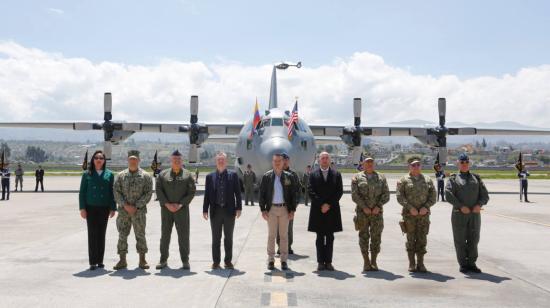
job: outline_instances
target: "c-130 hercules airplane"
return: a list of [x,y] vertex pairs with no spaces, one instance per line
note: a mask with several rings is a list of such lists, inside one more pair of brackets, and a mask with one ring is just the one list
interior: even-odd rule
[[[102,130],[104,134],[104,149],[107,159],[111,159],[112,145],[125,140],[136,132],[142,132],[188,134],[190,145],[188,159],[190,163],[196,163],[198,159],[198,150],[205,141],[236,144],[236,155],[235,166],[241,175],[249,163],[257,173],[262,174],[271,168],[271,158],[274,153],[285,152],[291,157],[293,166],[305,166],[315,161],[316,143],[345,143],[353,154],[353,163],[358,163],[362,147],[363,136],[411,136],[428,145],[438,149],[439,161],[444,165],[447,161],[447,135],[541,135],[550,136],[550,130],[498,129],[491,129],[468,127],[446,127],[446,98],[438,98],[439,124],[434,127],[418,126],[414,127],[398,126],[361,126],[362,98],[353,98],[354,122],[351,126],[338,125],[314,124],[308,125],[305,120],[292,115],[290,111],[279,108],[277,98],[277,70],[285,70],[290,67],[301,68],[301,63],[282,63],[273,65],[270,93],[269,106],[258,122],[251,119],[243,124],[219,123],[198,123],[198,96],[191,96],[190,105],[190,122],[181,124],[155,123],[132,123],[112,121],[112,93],[104,93],[104,123],[92,122],[0,122],[0,127],[26,128],[49,128],[79,130]],[[290,131],[293,137],[289,138],[289,124],[294,124]],[[253,127],[254,122],[258,123]]]

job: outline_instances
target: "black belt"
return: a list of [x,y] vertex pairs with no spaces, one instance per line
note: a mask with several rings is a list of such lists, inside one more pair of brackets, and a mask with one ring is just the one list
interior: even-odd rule
[[282,207],[287,205],[284,203],[273,203],[272,206],[278,207]]

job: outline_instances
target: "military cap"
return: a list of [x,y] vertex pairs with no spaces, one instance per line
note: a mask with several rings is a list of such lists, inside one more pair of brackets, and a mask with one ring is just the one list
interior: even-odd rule
[[140,151],[136,150],[129,150],[128,153],[128,158],[134,158],[139,159],[140,157]]
[[466,153],[462,153],[458,156],[458,160],[461,161],[469,161],[469,158],[467,154]]
[[412,164],[417,163],[421,163],[421,158],[418,156],[413,156],[411,157],[407,160],[407,161],[409,165]]
[[374,161],[374,155],[372,155],[372,154],[368,152],[364,152],[362,157],[363,161],[362,159],[363,163],[365,161],[370,161],[368,160]]
[[182,156],[182,153],[178,151],[180,150],[177,149],[176,150],[172,152],[171,156]]

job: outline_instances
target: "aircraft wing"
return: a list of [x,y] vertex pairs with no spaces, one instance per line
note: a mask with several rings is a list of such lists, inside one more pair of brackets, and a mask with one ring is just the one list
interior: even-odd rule
[[[365,136],[405,136],[420,137],[434,134],[436,128],[425,127],[421,126],[363,126],[355,127],[351,126],[329,125],[316,125],[314,124],[309,126],[317,140],[329,139],[325,137],[338,137],[344,135],[352,129],[357,129]],[[448,127],[448,135],[473,135],[494,136],[498,135],[509,136],[550,136],[550,129],[520,129],[498,128],[454,127]]]
[[57,129],[80,130],[101,130],[102,128],[101,123],[85,122],[0,122],[0,127],[11,128],[46,128]]

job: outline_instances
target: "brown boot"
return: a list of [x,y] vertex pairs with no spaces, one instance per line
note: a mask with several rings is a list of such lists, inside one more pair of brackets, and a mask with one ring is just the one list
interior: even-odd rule
[[409,265],[408,270],[410,272],[416,272],[416,267],[415,256],[414,252],[408,252]]
[[144,269],[149,269],[150,267],[147,262],[145,258],[145,254],[144,253],[140,253],[139,256],[139,268]]
[[120,254],[120,259],[117,264],[112,268],[115,270],[119,270],[128,268],[127,267],[126,254]]
[[417,254],[417,271],[422,273],[426,273],[427,271],[427,270],[424,264],[424,255],[422,254]]
[[378,270],[377,261],[376,263],[378,253],[375,253],[371,252],[371,267],[373,271],[378,271]]
[[363,271],[370,271],[372,270],[371,263],[369,259],[368,251],[367,253],[363,253],[363,257],[364,261]]

